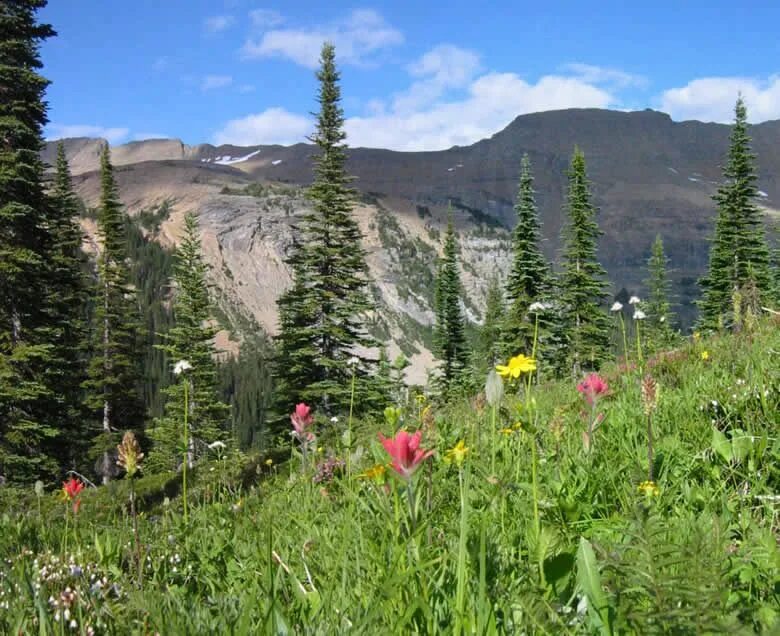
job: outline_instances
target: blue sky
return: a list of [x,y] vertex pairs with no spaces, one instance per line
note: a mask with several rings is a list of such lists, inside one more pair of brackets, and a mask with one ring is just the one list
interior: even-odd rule
[[40,16],[60,33],[41,47],[45,74],[53,83],[48,91],[51,121],[46,136],[103,136],[113,143],[151,137],[176,137],[190,144],[206,142],[242,145],[301,142],[312,128],[310,112],[316,108],[314,71],[321,41],[328,38],[336,44],[350,145],[409,150],[433,150],[471,143],[499,131],[519,114],[567,107],[598,107],[635,110],[650,107],[670,113],[675,120],[729,121],[737,93],[743,92],[752,122],[780,118],[780,2],[583,2],[454,1],[447,3],[402,0],[355,4],[338,0],[261,3],[247,0],[52,0]]

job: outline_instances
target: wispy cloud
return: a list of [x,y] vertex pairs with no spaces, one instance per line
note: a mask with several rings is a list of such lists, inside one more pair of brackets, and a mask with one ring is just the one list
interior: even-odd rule
[[226,30],[234,24],[235,20],[232,15],[217,15],[208,17],[204,21],[204,28],[208,33],[213,34],[221,32]]
[[231,85],[233,81],[232,77],[228,75],[207,75],[202,80],[200,85],[201,91],[208,91],[227,87]]
[[757,122],[780,118],[780,75],[773,75],[766,78],[730,77],[714,77],[694,79],[684,86],[664,91],[660,97],[660,108],[679,121],[692,119],[709,122],[729,122],[733,119],[735,101],[740,93],[746,104],[750,121]]
[[362,66],[369,65],[375,61],[374,55],[384,49],[401,44],[404,40],[403,34],[388,24],[380,14],[373,10],[362,9],[352,11],[347,17],[331,24],[309,28],[293,28],[264,30],[270,28],[267,22],[261,27],[264,31],[259,37],[248,39],[242,48],[242,55],[247,59],[274,57],[285,58],[308,68],[316,68],[323,42],[328,41],[335,43],[337,57],[340,63]]
[[603,85],[612,86],[618,88],[634,87],[643,88],[648,85],[648,79],[642,75],[630,73],[619,69],[604,67],[582,63],[571,63],[563,66],[562,69],[565,74],[576,77],[589,84]]
[[291,113],[281,108],[270,108],[260,113],[229,121],[212,139],[216,145],[227,144],[240,145],[271,144],[280,144],[287,145],[304,141],[306,136],[312,129],[312,123],[309,118]]
[[77,124],[67,124],[51,123],[46,130],[46,138],[50,140],[67,138],[82,137],[102,138],[113,144],[123,141],[128,137],[130,130],[124,127],[105,127],[93,125]]
[[249,16],[252,23],[257,29],[262,29],[273,28],[285,22],[284,18],[278,11],[267,9],[256,9],[249,12]]
[[245,94],[250,93],[255,91],[255,86],[250,84],[243,84],[238,87],[238,92],[241,94]]

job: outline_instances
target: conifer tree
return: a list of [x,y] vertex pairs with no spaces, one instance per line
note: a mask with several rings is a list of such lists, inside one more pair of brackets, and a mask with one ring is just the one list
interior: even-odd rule
[[735,120],[731,133],[727,164],[724,170],[725,181],[718,189],[715,199],[718,209],[715,230],[710,249],[710,259],[708,273],[698,281],[703,293],[698,303],[700,311],[699,325],[703,328],[716,329],[723,325],[726,316],[732,308],[735,295],[747,289],[756,289],[760,297],[765,297],[770,290],[769,252],[760,210],[754,203],[758,193],[756,184],[755,155],[751,152],[745,104],[740,96],[735,107]]
[[61,397],[60,426],[67,441],[57,438],[52,451],[60,456],[62,462],[74,468],[88,446],[90,432],[83,406],[83,383],[86,379],[85,369],[88,358],[88,330],[90,291],[87,273],[87,260],[82,248],[83,234],[78,223],[79,202],[74,192],[64,145],[61,141],[57,147],[56,172],[50,196],[52,214],[51,223],[53,238],[49,259],[51,270],[51,282],[56,292],[53,296],[53,327],[58,334],[53,351],[60,362],[52,369],[56,393]]
[[41,476],[53,476],[57,469],[57,460],[50,455],[51,442],[63,434],[58,428],[63,397],[57,394],[55,379],[50,371],[58,366],[54,344],[58,336],[52,299],[51,267],[47,260],[54,242],[51,209],[43,188],[44,167],[39,155],[43,142],[42,128],[47,122],[44,94],[48,81],[37,72],[41,65],[38,48],[41,42],[55,34],[50,25],[37,23],[36,12],[47,4],[44,0],[5,0],[0,6],[0,475],[11,481],[22,482]]
[[478,371],[478,380],[482,381],[486,372],[497,363],[502,355],[501,350],[501,329],[504,318],[504,304],[502,287],[498,276],[494,276],[491,280],[486,296],[483,323],[479,329],[473,354],[474,366]]
[[182,430],[184,407],[184,382],[189,382],[188,401],[189,427],[193,438],[205,445],[229,439],[227,427],[230,407],[219,400],[217,367],[214,357],[214,339],[218,330],[212,314],[207,276],[209,267],[203,260],[198,221],[192,213],[185,215],[184,237],[175,252],[173,309],[175,324],[167,334],[161,334],[164,342],[157,347],[167,353],[167,359],[174,364],[185,359],[193,367],[185,378],[162,389],[166,399],[164,416],[156,420],[149,434],[154,444],[147,463],[152,470],[175,469],[181,458],[179,451],[183,445]]
[[513,258],[506,285],[506,294],[508,309],[502,331],[503,353],[508,356],[522,351],[531,352],[534,327],[534,318],[528,315],[528,309],[533,302],[541,301],[549,294],[552,284],[550,267],[540,249],[541,229],[533,185],[533,178],[530,160],[527,155],[522,156],[518,193],[515,208],[517,215],[517,223],[513,232]]
[[669,292],[671,285],[667,273],[668,260],[665,254],[662,237],[658,234],[652,246],[651,256],[648,260],[648,277],[645,283],[648,293],[646,309],[647,318],[645,322],[648,339],[656,349],[671,345],[674,335],[673,323],[676,321],[669,300]]
[[[316,130],[310,140],[316,145],[315,178],[307,193],[314,209],[305,215],[289,262],[293,271],[293,286],[279,299],[280,329],[276,373],[278,381],[279,412],[285,414],[297,402],[304,401],[325,413],[346,412],[350,405],[352,369],[349,362],[357,353],[356,347],[373,348],[376,344],[365,330],[366,314],[373,306],[368,287],[368,270],[359,227],[352,216],[355,194],[346,171],[347,148],[338,72],[336,67],[334,46],[328,42],[323,45],[318,73],[320,110],[317,115]],[[360,359],[356,369],[360,380],[356,389],[355,406],[360,409],[362,393],[367,384],[364,380],[373,364],[369,359]]]
[[595,218],[596,210],[592,202],[584,155],[579,149],[575,148],[568,174],[569,181],[567,202],[568,222],[563,232],[564,244],[562,259],[563,270],[560,281],[560,293],[563,304],[563,322],[569,345],[569,357],[575,376],[588,368],[598,368],[600,362],[606,358],[609,348],[609,323],[604,304],[606,296],[604,279],[606,272],[597,260],[597,241],[601,234]]
[[134,289],[130,286],[126,244],[124,232],[125,220],[110,159],[110,151],[107,143],[101,154],[101,193],[98,217],[98,231],[102,242],[98,259],[98,282],[96,286],[93,356],[89,366],[89,377],[85,384],[87,391],[86,405],[99,417],[101,433],[95,441],[94,452],[103,453],[98,471],[106,481],[116,472],[111,454],[116,444],[116,432],[124,430],[143,431],[145,415],[141,394],[140,365],[139,310]]
[[460,306],[462,289],[459,270],[457,240],[451,216],[445,234],[443,252],[438,269],[439,275],[436,282],[437,313],[436,320],[436,330],[438,334],[436,356],[441,361],[439,381],[444,395],[448,395],[455,388],[468,364],[469,354],[466,341],[464,317]]

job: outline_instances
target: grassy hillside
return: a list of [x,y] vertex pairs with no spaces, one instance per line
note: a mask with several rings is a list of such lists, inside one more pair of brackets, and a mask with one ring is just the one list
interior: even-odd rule
[[[1,489],[0,631],[4,633],[230,634],[325,633],[772,633],[780,627],[780,556],[777,521],[780,501],[780,330],[777,323],[763,325],[755,333],[691,342],[642,365],[657,384],[656,400],[640,387],[643,372],[634,367],[605,369],[608,391],[589,404],[575,381],[525,387],[525,377],[504,384],[505,394],[495,412],[480,395],[469,403],[441,409],[420,398],[401,410],[388,410],[383,421],[347,423],[315,422],[316,440],[303,456],[218,457],[196,468],[187,523],[183,518],[179,475],[137,479],[139,565],[127,503],[130,489],[126,481],[83,491],[77,515],[58,495]],[[391,436],[398,427],[424,431],[420,448],[434,450],[408,482],[394,473],[376,433]],[[652,423],[652,484],[642,484],[649,479],[648,417]],[[587,444],[584,434],[592,422],[598,423]]]

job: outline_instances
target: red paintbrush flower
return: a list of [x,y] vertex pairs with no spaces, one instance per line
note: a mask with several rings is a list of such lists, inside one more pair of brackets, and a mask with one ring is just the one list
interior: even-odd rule
[[81,491],[84,489],[84,484],[77,478],[72,477],[63,483],[62,491],[64,499],[68,502],[72,502],[74,514],[78,513],[81,501],[80,496]]
[[591,405],[600,397],[608,392],[608,385],[604,379],[597,373],[591,373],[577,386],[577,390],[584,395],[586,401]]
[[381,433],[377,434],[385,449],[391,457],[394,470],[405,479],[409,479],[423,461],[432,455],[435,451],[421,449],[420,444],[422,432],[418,430],[411,435],[405,431],[400,431],[392,438],[385,438]]
[[306,428],[310,426],[314,422],[314,418],[311,414],[311,407],[304,403],[300,403],[296,405],[295,411],[290,416],[292,425],[294,430],[293,434],[298,438],[303,439]]

